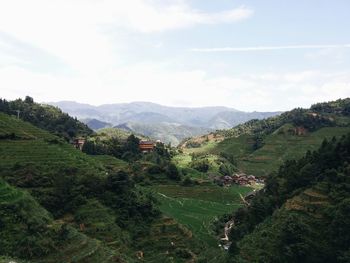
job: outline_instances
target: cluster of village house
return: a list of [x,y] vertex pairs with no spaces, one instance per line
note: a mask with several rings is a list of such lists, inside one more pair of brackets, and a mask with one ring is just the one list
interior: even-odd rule
[[244,173],[236,173],[232,175],[231,176],[227,175],[219,177],[214,178],[214,182],[222,186],[229,186],[233,184],[242,185],[247,185],[264,184],[264,180],[262,179],[257,178],[253,175],[247,175]]

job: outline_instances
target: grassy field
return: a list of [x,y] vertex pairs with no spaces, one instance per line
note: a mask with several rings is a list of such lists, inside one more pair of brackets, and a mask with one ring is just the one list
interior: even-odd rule
[[247,187],[234,186],[229,188],[224,188],[212,185],[205,186],[183,187],[176,185],[159,185],[151,187],[160,202],[160,208],[163,213],[175,219],[181,224],[187,227],[193,232],[194,236],[203,241],[212,247],[217,247],[218,243],[211,230],[211,223],[219,216],[224,214],[233,212],[236,209],[241,206],[239,193],[243,195],[252,190]]

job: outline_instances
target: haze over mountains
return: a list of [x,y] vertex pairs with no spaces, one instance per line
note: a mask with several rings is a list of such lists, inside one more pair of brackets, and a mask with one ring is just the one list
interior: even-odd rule
[[72,101],[61,101],[48,103],[60,108],[65,112],[85,122],[92,129],[98,129],[106,127],[115,127],[146,135],[152,138],[161,140],[165,142],[170,142],[175,145],[184,138],[204,134],[212,130],[222,129],[226,129],[245,122],[252,119],[261,119],[270,117],[278,114],[281,112],[245,112],[226,107],[203,107],[199,108],[171,107],[148,102],[136,102],[128,103],[108,104],[97,106],[79,103]]

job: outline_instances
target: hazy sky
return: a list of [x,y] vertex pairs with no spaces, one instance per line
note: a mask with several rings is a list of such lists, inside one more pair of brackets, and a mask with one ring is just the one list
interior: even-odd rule
[[344,0],[175,0],[0,0],[0,96],[9,99],[31,95],[37,101],[73,100],[93,104],[139,101],[149,101],[174,106],[197,106],[222,105],[244,110],[287,110],[298,106],[307,107],[316,102],[350,97],[350,0]]

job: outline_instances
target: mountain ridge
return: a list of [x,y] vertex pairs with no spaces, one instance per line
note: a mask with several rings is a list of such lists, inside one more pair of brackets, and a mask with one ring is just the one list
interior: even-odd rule
[[[165,138],[166,143],[170,142],[175,145],[188,136],[200,135],[216,129],[227,129],[250,120],[266,118],[280,114],[282,112],[245,112],[232,108],[221,106],[199,107],[174,107],[166,106],[150,102],[135,102],[127,103],[105,104],[97,106],[70,101],[62,101],[60,102],[50,102],[48,104],[58,107],[63,111],[81,120],[90,119],[94,119],[100,122],[109,123],[113,126],[122,125],[126,123],[134,123],[138,125],[138,130],[133,130],[134,132],[141,133],[149,131],[149,125],[161,126],[166,133],[157,134],[153,133],[147,135],[154,139]],[[183,126],[182,132],[177,131],[171,134],[172,139],[167,139],[168,133],[175,125],[176,127]],[[91,125],[90,128],[94,129],[99,128],[103,128],[103,125]]]
[[[279,114],[281,111],[261,112],[256,111],[248,112],[241,111],[236,109],[223,106],[191,107],[178,107],[166,106],[150,102],[144,102],[140,101],[125,103],[104,104],[97,106],[71,101],[59,101],[57,102],[48,102],[47,104],[59,107],[64,111],[80,119],[83,118],[95,118],[103,121],[110,122],[115,125],[125,122],[130,121],[128,115],[129,114],[136,115],[134,114],[146,113],[159,114],[159,116],[165,116],[174,121],[192,126],[207,127],[212,118],[225,111],[225,114],[234,113],[234,115],[248,115],[249,119],[257,117],[258,119],[260,114],[270,116]],[[90,116],[94,112],[99,116]],[[246,118],[242,118],[242,121],[246,121]],[[90,114],[86,117],[84,116]]]

